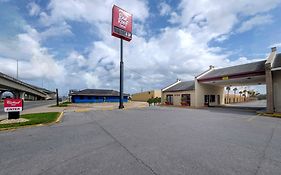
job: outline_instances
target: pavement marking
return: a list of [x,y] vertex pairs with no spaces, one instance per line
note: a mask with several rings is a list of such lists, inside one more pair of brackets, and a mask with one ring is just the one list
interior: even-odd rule
[[75,112],[89,112],[91,110],[87,109],[79,109],[75,110]]
[[60,114],[60,115],[55,122],[56,123],[60,122],[63,116],[64,112],[63,110]]
[[256,115],[247,119],[248,122],[252,121],[258,117],[258,115]]

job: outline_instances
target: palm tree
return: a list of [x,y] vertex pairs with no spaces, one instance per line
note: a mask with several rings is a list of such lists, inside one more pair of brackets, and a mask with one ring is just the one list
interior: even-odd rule
[[240,96],[240,100],[241,102],[241,97],[243,93],[242,91],[239,91]]
[[247,89],[243,90],[244,101],[246,101],[246,96],[247,90],[245,90]]
[[229,103],[229,91],[231,90],[230,86],[228,86],[226,87],[227,93],[228,98],[227,103]]
[[236,87],[232,90],[234,91],[234,103],[236,100],[236,93],[238,89]]

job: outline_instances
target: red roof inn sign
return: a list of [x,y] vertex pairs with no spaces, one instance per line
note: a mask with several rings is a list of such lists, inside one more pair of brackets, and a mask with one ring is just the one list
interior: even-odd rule
[[5,99],[4,102],[4,111],[7,112],[13,112],[22,111],[23,106],[23,102],[22,99]]
[[112,35],[119,38],[129,41],[132,39],[132,14],[131,14],[120,8],[115,5],[114,5],[112,9]]

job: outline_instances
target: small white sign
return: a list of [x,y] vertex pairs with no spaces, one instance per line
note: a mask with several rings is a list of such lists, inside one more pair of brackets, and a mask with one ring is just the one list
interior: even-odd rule
[[6,112],[13,112],[22,111],[22,107],[5,107],[4,110]]

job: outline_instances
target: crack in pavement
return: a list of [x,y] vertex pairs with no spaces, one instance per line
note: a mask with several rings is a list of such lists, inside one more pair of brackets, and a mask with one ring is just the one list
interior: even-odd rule
[[153,175],[160,175],[154,171],[156,170],[153,170],[153,168],[147,164],[141,159],[139,158],[133,153],[124,145],[115,137],[101,125],[96,121],[94,122],[106,133],[113,139],[124,149],[126,149],[124,150],[130,154],[128,155],[131,155],[134,159],[145,167],[149,170],[150,170]]
[[263,151],[262,154],[261,158],[259,162],[255,173],[253,174],[256,175],[259,173],[259,172],[261,168],[261,166],[266,157],[266,151],[268,148],[272,140],[275,130],[275,129],[277,126],[277,124],[275,124],[271,130],[271,133],[269,138]]

